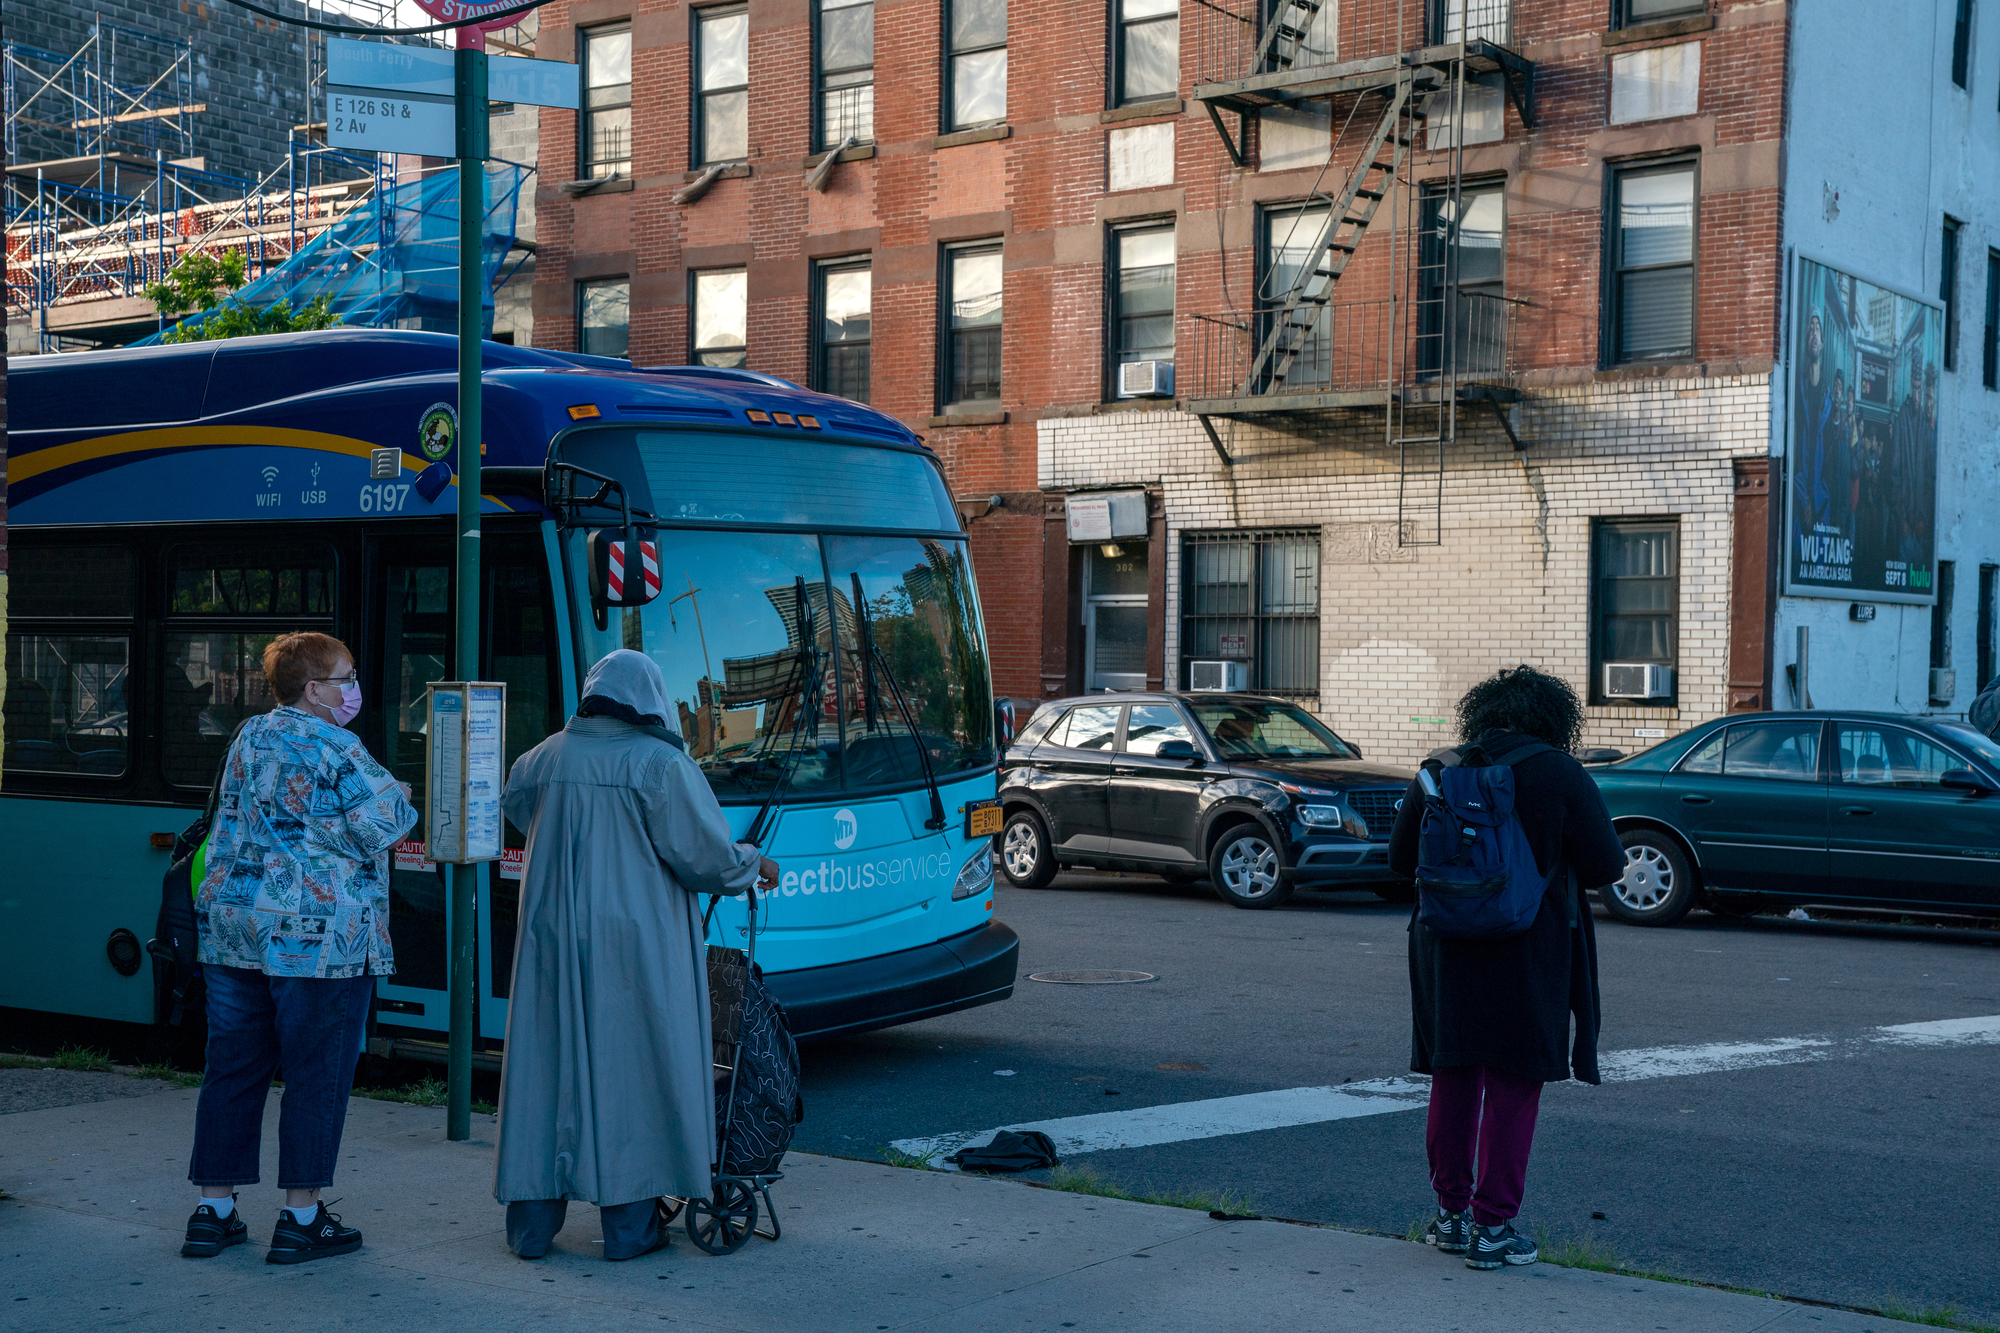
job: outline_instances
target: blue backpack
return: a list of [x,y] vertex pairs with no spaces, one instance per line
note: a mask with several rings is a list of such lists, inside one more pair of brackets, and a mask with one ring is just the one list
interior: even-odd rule
[[1533,850],[1515,813],[1516,783],[1512,765],[1553,748],[1540,742],[1527,742],[1502,752],[1500,762],[1477,745],[1425,761],[1418,777],[1425,801],[1419,839],[1417,920],[1439,936],[1450,939],[1488,939],[1524,933],[1534,922],[1550,880],[1537,867]]

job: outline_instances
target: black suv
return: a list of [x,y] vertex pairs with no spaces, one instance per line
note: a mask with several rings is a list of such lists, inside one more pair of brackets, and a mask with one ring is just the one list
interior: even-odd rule
[[1016,887],[1044,888],[1062,866],[1141,870],[1188,883],[1206,876],[1224,901],[1249,909],[1285,902],[1297,885],[1367,884],[1388,900],[1407,900],[1408,887],[1393,882],[1387,864],[1388,831],[1413,772],[1369,761],[1303,708],[1283,700],[1249,694],[1203,693],[1103,693],[1045,703],[1007,750],[1001,766],[998,794],[1006,816],[1001,841],[1002,872]]

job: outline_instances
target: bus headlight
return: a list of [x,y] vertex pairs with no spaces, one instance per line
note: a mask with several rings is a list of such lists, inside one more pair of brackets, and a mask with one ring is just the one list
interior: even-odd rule
[[992,854],[990,846],[983,838],[978,844],[974,855],[969,858],[958,874],[951,897],[954,902],[984,894],[992,887],[993,877]]

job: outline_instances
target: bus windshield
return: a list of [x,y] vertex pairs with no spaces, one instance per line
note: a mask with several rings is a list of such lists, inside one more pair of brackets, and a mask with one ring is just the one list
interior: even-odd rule
[[[610,609],[604,631],[597,631],[582,578],[572,579],[588,661],[620,646],[643,650],[661,666],[677,715],[669,720],[724,802],[762,800],[790,764],[789,791],[803,796],[922,782],[921,743],[938,779],[993,764],[991,687],[977,602],[965,541],[904,535],[833,535],[662,528],[658,536],[663,592],[647,607]],[[818,708],[799,715],[811,669],[819,672]],[[584,570],[583,532],[570,534],[572,571]],[[802,625],[812,626],[813,662],[801,650]]]

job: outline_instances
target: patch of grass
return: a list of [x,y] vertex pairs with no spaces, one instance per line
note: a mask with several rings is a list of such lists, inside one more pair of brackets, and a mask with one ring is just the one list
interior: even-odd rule
[[1993,1326],[1963,1322],[1956,1307],[1952,1305],[1913,1307],[1892,1296],[1885,1299],[1879,1313],[1883,1317],[1919,1325],[1962,1331],[1966,1333],[1999,1333]]
[[878,1151],[882,1161],[889,1165],[909,1169],[936,1170],[928,1155],[910,1153],[889,1145],[878,1145]]
[[0,1069],[37,1069],[47,1067],[48,1061],[44,1058],[14,1054],[0,1054]]
[[165,1064],[148,1064],[139,1066],[127,1071],[132,1077],[165,1081],[182,1088],[198,1088],[203,1080],[202,1074],[184,1071]]
[[113,1067],[109,1054],[104,1051],[72,1044],[63,1046],[49,1062],[51,1067],[68,1070],[95,1072],[111,1072]]
[[1403,1238],[1412,1243],[1424,1243],[1432,1215],[1427,1214],[1419,1217],[1411,1223],[1404,1234]]
[[1232,1214],[1254,1214],[1256,1210],[1250,1197],[1226,1190],[1172,1190],[1166,1191],[1132,1190],[1109,1180],[1090,1167],[1057,1166],[1042,1183],[1048,1188],[1065,1192],[1202,1211]]
[[1537,1240],[1541,1262],[1563,1267],[1610,1273],[1627,1271],[1614,1249],[1607,1244],[1592,1238],[1571,1237],[1557,1240],[1538,1233]]
[[[425,1107],[445,1107],[448,1103],[449,1092],[446,1081],[433,1075],[399,1089],[355,1087],[352,1095]],[[493,1115],[498,1113],[494,1102],[473,1099],[470,1109],[475,1114]]]

